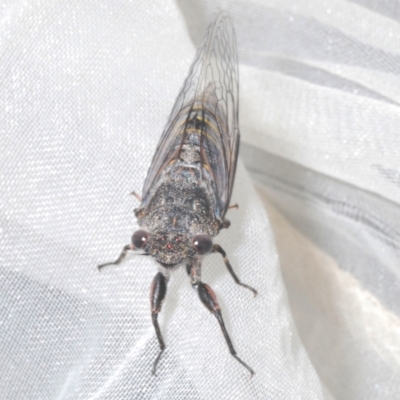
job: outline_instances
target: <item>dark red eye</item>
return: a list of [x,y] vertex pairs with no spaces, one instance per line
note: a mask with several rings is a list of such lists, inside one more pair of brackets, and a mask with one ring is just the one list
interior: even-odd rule
[[146,231],[142,230],[138,230],[132,234],[132,242],[133,246],[137,249],[143,248],[147,241],[149,237],[149,235]]
[[212,240],[210,236],[205,234],[197,234],[199,235],[195,235],[192,242],[195,249],[199,254],[205,254],[211,251],[213,245]]

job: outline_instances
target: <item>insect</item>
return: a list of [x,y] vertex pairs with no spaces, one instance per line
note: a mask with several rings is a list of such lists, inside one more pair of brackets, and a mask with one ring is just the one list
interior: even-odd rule
[[235,33],[228,14],[221,11],[210,25],[202,45],[198,50],[192,66],[176,101],[155,153],[145,181],[141,197],[136,195],[142,204],[134,211],[141,229],[133,233],[131,243],[124,247],[119,257],[114,261],[99,265],[98,268],[121,263],[129,251],[141,250],[141,254],[153,256],[159,264],[159,271],[153,279],[150,292],[151,314],[160,350],[154,362],[152,372],[156,374],[157,365],[166,346],[157,320],[167,291],[167,285],[171,271],[185,263],[192,287],[197,290],[200,300],[217,319],[232,356],[253,375],[254,371],[238,357],[226,328],[216,296],[210,286],[201,281],[201,270],[203,257],[210,253],[220,253],[229,272],[236,283],[257,294],[255,289],[241,282],[235,273],[222,247],[212,241],[221,229],[230,227],[230,223],[225,217],[229,208],[236,207],[229,205],[234,182],[240,139],[238,123],[238,68]]

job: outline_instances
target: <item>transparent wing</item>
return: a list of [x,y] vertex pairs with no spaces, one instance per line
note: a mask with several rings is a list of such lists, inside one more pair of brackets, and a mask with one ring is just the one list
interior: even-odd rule
[[202,161],[207,170],[211,172],[215,185],[216,197],[219,201],[218,213],[222,218],[225,214],[230,200],[234,180],[239,144],[238,111],[238,73],[236,43],[235,33],[229,15],[225,12],[221,12],[209,27],[202,46],[198,50],[194,61],[174,106],[168,122],[158,145],[143,188],[143,205],[150,200],[152,185],[164,168],[178,159],[184,142],[193,126],[193,120],[201,123],[205,128],[201,130]]

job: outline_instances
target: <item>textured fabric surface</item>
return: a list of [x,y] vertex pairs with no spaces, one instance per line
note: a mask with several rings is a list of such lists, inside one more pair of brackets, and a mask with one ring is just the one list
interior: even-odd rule
[[340,181],[335,180],[276,156],[247,146],[242,146],[242,156],[254,179],[260,184],[259,192],[266,206],[276,242],[285,283],[293,316],[302,341],[323,383],[336,398],[367,399],[396,399],[399,391],[399,364],[400,332],[398,299],[399,293],[398,274],[396,267],[399,256],[398,239],[399,235],[400,211],[398,205],[372,193],[366,192]]
[[168,347],[159,365],[157,378],[151,374],[152,364],[159,350],[150,316],[148,293],[151,281],[157,270],[154,260],[136,255],[122,265],[98,271],[95,265],[115,258],[136,228],[132,210],[137,204],[130,191],[140,191],[159,137],[195,53],[180,10],[172,0],[151,4],[146,2],[106,1],[96,4],[74,1],[38,2],[3,3],[1,40],[3,78],[0,99],[2,117],[1,192],[0,350],[3,362],[0,368],[0,397],[10,399],[95,399],[210,399],[295,398],[322,399],[324,390],[300,340],[291,316],[268,218],[243,167],[239,165],[232,201],[240,204],[239,211],[229,211],[232,226],[215,240],[225,248],[238,275],[260,292],[257,297],[233,283],[219,255],[206,257],[202,279],[214,288],[238,354],[257,372],[254,378],[230,355],[216,320],[201,304],[183,268],[173,273],[161,317],[161,327]]
[[[399,258],[400,172],[398,167],[400,112],[399,66],[400,10],[398,1],[340,0],[133,1],[121,0],[90,2],[60,0],[52,1],[2,1],[0,47],[2,58],[0,185],[0,398],[14,399],[397,399],[400,381],[399,305],[400,291]],[[95,265],[114,259],[137,227],[132,211],[138,204],[130,191],[140,192],[157,142],[207,26],[217,9],[229,10],[237,33],[240,67],[240,124],[243,143],[241,157],[252,176],[239,164],[232,200],[241,207],[228,213],[232,225],[215,239],[226,251],[240,279],[259,290],[257,298],[233,282],[218,254],[205,258],[203,278],[215,291],[237,352],[257,373],[253,378],[231,356],[216,321],[201,304],[183,268],[173,273],[161,315],[161,326],[167,346],[155,378],[150,372],[159,348],[150,317],[149,286],[157,270],[155,260],[134,255],[122,265],[98,271]],[[251,179],[261,185],[257,196]]]

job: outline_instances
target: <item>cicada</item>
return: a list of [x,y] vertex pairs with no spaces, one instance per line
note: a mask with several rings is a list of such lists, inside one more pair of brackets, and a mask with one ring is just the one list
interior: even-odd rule
[[240,139],[238,123],[238,66],[235,33],[228,14],[222,11],[209,26],[203,44],[198,50],[194,61],[176,101],[155,153],[145,181],[141,197],[137,195],[142,204],[134,210],[140,229],[133,233],[131,243],[125,246],[116,261],[98,265],[99,270],[108,265],[121,263],[129,251],[137,251],[155,258],[159,265],[159,270],[152,282],[150,296],[152,320],[159,344],[160,350],[154,362],[152,371],[155,375],[158,362],[165,349],[165,345],[158,321],[158,316],[165,298],[170,272],[185,263],[192,287],[198,292],[200,300],[217,319],[232,356],[253,375],[254,371],[238,357],[226,328],[216,296],[210,286],[201,281],[201,270],[203,258],[210,253],[220,253],[228,270],[235,282],[257,294],[256,290],[240,281],[221,246],[212,242],[220,230],[229,227],[230,223],[225,217],[229,208],[237,162]]

